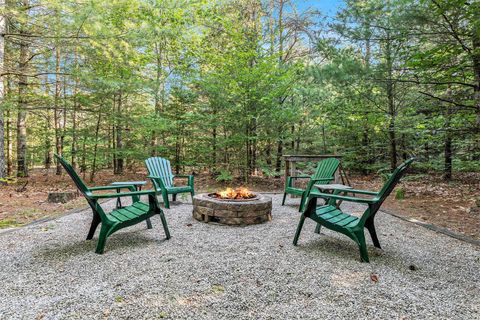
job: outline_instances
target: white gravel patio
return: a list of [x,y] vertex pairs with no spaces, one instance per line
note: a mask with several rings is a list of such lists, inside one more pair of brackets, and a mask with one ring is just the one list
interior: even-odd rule
[[[480,319],[480,247],[445,236],[381,212],[376,215],[377,231],[383,250],[375,249],[368,238],[371,263],[360,263],[357,246],[345,236],[323,229],[321,236],[314,233],[314,222],[307,220],[297,248],[291,244],[298,221],[297,199],[287,199],[288,206],[280,207],[281,195],[273,195],[273,221],[264,224],[245,227],[230,227],[198,222],[192,218],[192,207],[190,203],[177,204],[165,212],[172,238],[165,241],[159,217],[152,218],[153,229],[147,230],[144,223],[122,230],[109,238],[103,255],[94,254],[97,237],[92,241],[85,241],[91,217],[91,210],[69,214],[54,220],[0,233],[0,319],[346,319]],[[378,275],[378,282],[372,281],[372,273]],[[362,211],[361,207],[349,206],[351,210]],[[116,203],[112,200],[106,204],[111,207]]]

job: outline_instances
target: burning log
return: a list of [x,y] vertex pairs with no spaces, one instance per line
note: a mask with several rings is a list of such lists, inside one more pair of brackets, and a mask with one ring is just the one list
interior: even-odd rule
[[256,197],[256,195],[252,192],[246,188],[242,187],[240,187],[235,189],[231,188],[211,194],[212,197],[222,199],[238,200],[243,199],[251,199]]

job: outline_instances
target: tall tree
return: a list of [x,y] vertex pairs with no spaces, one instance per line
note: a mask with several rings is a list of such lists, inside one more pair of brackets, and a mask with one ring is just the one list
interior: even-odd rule
[[[0,75],[0,179],[5,178],[6,176],[6,169],[5,146],[5,136],[4,113],[4,102],[5,94],[4,81],[4,77]],[[5,44],[6,22],[6,17],[5,13],[0,16],[0,71],[3,72],[5,64]],[[0,8],[5,8],[5,0],[0,0]]]

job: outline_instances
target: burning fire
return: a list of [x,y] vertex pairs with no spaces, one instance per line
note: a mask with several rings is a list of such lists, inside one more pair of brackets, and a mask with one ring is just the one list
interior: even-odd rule
[[240,187],[235,189],[231,188],[227,188],[226,190],[220,191],[214,194],[217,198],[226,199],[250,199],[255,197],[255,194],[248,190],[248,189],[244,187]]

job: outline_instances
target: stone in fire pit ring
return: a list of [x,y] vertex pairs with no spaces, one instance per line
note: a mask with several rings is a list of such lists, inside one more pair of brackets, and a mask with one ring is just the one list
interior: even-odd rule
[[214,198],[205,193],[201,194],[195,195],[193,199],[193,216],[196,220],[208,223],[210,222],[228,225],[246,225],[257,224],[269,221],[272,219],[271,210],[272,212],[272,201],[270,197],[259,194],[256,194],[256,198],[246,199],[239,199],[235,200]]

